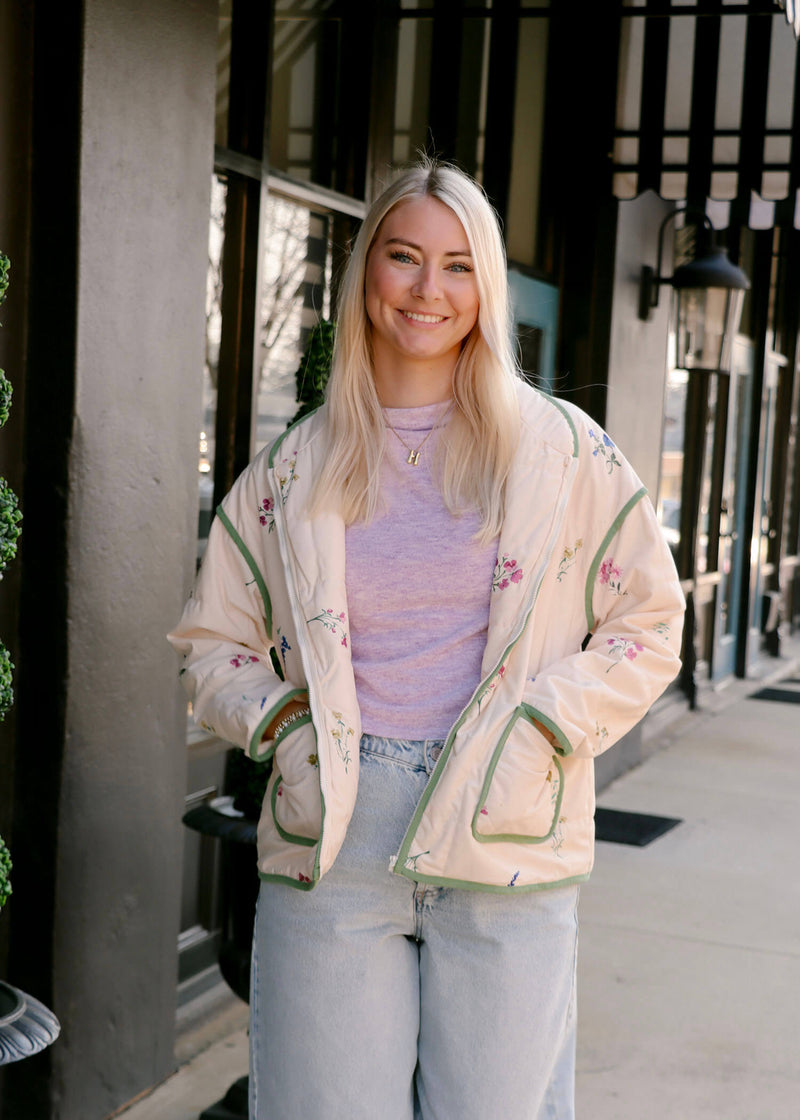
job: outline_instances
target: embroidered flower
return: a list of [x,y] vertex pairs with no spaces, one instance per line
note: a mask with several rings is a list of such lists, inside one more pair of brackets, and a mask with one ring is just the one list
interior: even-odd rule
[[670,627],[665,621],[661,621],[654,624],[652,628],[655,633],[665,641],[668,640],[670,633]]
[[267,497],[262,500],[258,508],[259,523],[263,526],[268,526],[270,532],[274,527],[274,503],[272,498]]
[[516,560],[504,554],[498,561],[495,567],[492,580],[492,591],[505,590],[512,584],[518,585],[523,578],[523,569],[519,567]]
[[259,658],[254,655],[244,655],[238,654],[230,659],[230,664],[236,668],[240,668],[246,664],[259,662]]
[[504,675],[506,670],[505,664],[501,664],[496,674],[489,683],[483,690],[478,697],[478,711],[480,712],[482,702],[489,698],[497,687]]
[[430,854],[429,850],[426,851],[417,853],[418,854],[412,856],[410,855],[405,858],[405,865],[406,869],[416,872],[417,868],[417,861],[424,855]]
[[298,873],[298,880],[303,883],[311,883],[311,878],[307,876],[302,873]]
[[606,643],[610,648],[609,652],[614,660],[606,671],[608,673],[625,658],[630,661],[634,661],[640,652],[644,651],[644,646],[637,642],[632,641],[620,638],[609,638]]
[[348,645],[348,635],[346,629],[346,616],[344,612],[336,612],[330,608],[325,608],[321,613],[306,621],[310,624],[313,622],[321,622],[324,628],[340,638],[340,644],[346,648]]
[[598,575],[598,579],[601,584],[608,586],[611,591],[620,596],[628,593],[622,590],[621,581],[623,571],[619,566],[614,564],[613,557],[609,557],[601,564]]
[[564,842],[564,838],[562,825],[567,818],[561,817],[557,823],[552,835],[551,842],[554,854],[559,858],[563,858],[561,852],[561,848]]
[[609,474],[613,473],[614,467],[621,466],[621,462],[617,457],[615,453],[615,445],[605,433],[600,431],[596,432],[592,429],[589,429],[588,434],[594,444],[594,448],[592,452],[593,457],[601,457],[605,462],[607,471]]
[[564,548],[559,564],[556,578],[559,583],[569,569],[574,565],[577,559],[577,554],[583,545],[583,539],[579,537],[571,548],[568,546]]
[[[293,483],[299,479],[295,471],[296,459],[296,454],[290,458],[284,458],[275,470],[281,498],[281,505],[285,506]],[[260,524],[267,527],[270,533],[274,528],[274,517],[275,513],[274,500],[270,497],[265,497],[258,507],[257,512]]]
[[284,670],[286,670],[286,653],[290,651],[292,647],[287,640],[285,635],[280,634],[280,628],[277,630],[281,637],[280,646],[280,653],[284,666]]
[[350,746],[352,737],[354,736],[354,729],[346,725],[341,713],[333,712],[332,714],[337,722],[337,726],[331,729],[330,733],[336,744],[337,752],[344,766],[345,773],[347,773],[351,759]]

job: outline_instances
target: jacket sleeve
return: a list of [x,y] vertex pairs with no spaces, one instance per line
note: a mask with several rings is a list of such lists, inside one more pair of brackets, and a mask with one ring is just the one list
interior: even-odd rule
[[182,658],[180,677],[190,697],[194,719],[205,729],[245,749],[255,760],[269,757],[275,745],[270,741],[261,741],[265,729],[285,703],[303,690],[281,679],[273,667],[269,594],[264,576],[234,526],[239,486],[229,495],[211,526],[207,547],[194,589],[180,620],[167,638]]
[[[590,758],[607,749],[638,722],[679,671],[684,602],[676,569],[645,490],[634,490],[597,546],[585,576],[584,600],[589,633],[574,653],[545,667],[527,682],[524,699],[528,714],[548,729],[561,753]],[[607,505],[607,500],[595,495],[595,507]]]

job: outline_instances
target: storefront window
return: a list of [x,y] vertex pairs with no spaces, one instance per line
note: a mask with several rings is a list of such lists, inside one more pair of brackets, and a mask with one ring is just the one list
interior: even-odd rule
[[[451,149],[456,161],[479,180],[483,180],[487,93],[489,72],[491,20],[477,16],[459,21],[460,25],[448,24],[447,59],[443,53],[444,37],[440,35],[434,9],[428,4],[409,0],[402,5],[403,10],[429,11],[431,16],[400,16],[396,76],[393,162],[397,167],[413,160],[420,150],[435,153]],[[483,0],[467,1],[466,8],[486,9]],[[456,76],[455,88],[442,89],[442,81],[452,82]],[[453,43],[454,34],[461,40]]]
[[270,167],[299,179],[333,187],[337,153],[336,98],[329,94],[340,84],[341,20],[325,17],[333,0],[316,0],[301,4],[294,0],[277,0],[275,8],[271,111],[270,116]]
[[663,534],[674,556],[677,557],[680,540],[681,510],[683,475],[686,404],[688,374],[682,370],[672,369],[668,377],[665,404],[661,468],[661,480],[658,512]]
[[330,318],[332,263],[331,215],[317,212],[288,198],[273,194],[268,197],[264,211],[264,232],[262,246],[262,294],[260,306],[257,409],[255,444],[256,453],[283,431],[297,409],[295,375],[311,330],[320,319]]
[[209,232],[206,301],[206,340],[202,392],[202,406],[198,447],[198,480],[199,502],[198,531],[198,561],[202,558],[212,518],[213,504],[215,441],[219,358],[222,318],[222,264],[227,193],[227,183],[224,177],[215,174],[212,178]]
[[228,124],[230,92],[231,48],[232,0],[219,0],[217,47],[217,71],[215,117],[215,144],[223,148],[228,147]]

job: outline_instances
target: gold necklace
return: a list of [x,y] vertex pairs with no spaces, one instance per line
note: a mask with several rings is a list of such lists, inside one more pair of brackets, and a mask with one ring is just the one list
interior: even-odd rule
[[408,452],[407,464],[415,466],[419,465],[420,455],[423,447],[434,431],[444,427],[445,422],[453,408],[455,402],[452,400],[440,423],[431,428],[417,448],[410,447],[389,422],[384,409],[383,412],[385,423]]

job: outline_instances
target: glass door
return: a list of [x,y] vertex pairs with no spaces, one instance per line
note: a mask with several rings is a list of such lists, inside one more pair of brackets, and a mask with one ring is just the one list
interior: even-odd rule
[[746,509],[746,479],[748,435],[750,428],[750,406],[754,351],[752,341],[740,337],[735,341],[729,386],[720,507],[719,554],[720,580],[714,629],[714,649],[712,657],[712,676],[717,679],[735,672],[745,539],[743,531]]

